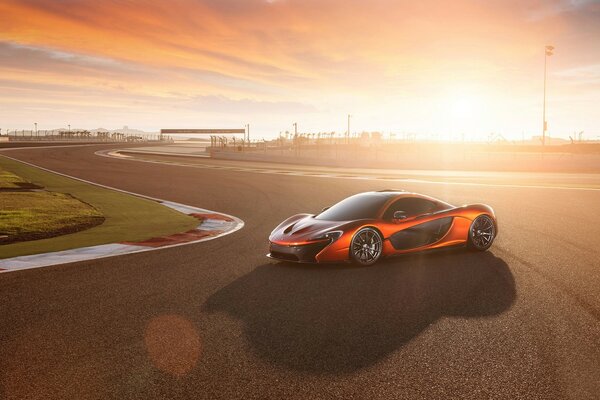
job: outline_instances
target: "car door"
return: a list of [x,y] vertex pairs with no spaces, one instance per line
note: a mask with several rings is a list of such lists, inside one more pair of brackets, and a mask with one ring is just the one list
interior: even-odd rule
[[[395,232],[389,236],[389,240],[395,250],[400,251],[408,250],[425,246],[436,242],[442,238],[448,231],[452,224],[452,217],[447,217],[424,221],[423,223],[411,224],[407,224],[422,216],[437,210],[437,203],[428,199],[417,197],[404,197],[393,202],[384,213],[383,219],[396,225]],[[398,212],[403,213],[403,219],[394,220],[394,214]]]

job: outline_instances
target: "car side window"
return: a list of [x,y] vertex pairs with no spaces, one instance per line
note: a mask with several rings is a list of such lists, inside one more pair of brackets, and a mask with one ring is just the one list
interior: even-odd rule
[[430,212],[435,208],[435,203],[429,200],[415,197],[410,197],[406,198],[402,198],[396,201],[390,205],[383,215],[383,219],[388,220],[392,220],[393,216],[396,211],[403,211],[407,217],[410,217]]

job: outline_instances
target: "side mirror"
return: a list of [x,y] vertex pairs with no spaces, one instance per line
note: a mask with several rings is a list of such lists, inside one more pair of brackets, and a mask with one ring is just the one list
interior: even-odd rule
[[402,211],[395,211],[393,215],[393,219],[396,220],[402,220],[407,218],[406,212]]
[[320,211],[323,212],[329,209],[331,207],[329,206],[325,207]]

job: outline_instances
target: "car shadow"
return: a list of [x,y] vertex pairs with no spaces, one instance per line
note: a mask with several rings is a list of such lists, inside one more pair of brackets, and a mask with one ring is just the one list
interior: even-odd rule
[[497,315],[510,308],[516,296],[514,279],[506,263],[491,252],[476,253],[463,250],[399,257],[383,261],[372,267],[355,267],[347,265],[303,265],[280,263],[270,263],[262,265],[212,295],[203,306],[203,312],[226,312],[244,323],[244,332],[250,344],[259,356],[271,363],[306,372],[341,374],[351,372],[374,364],[411,340],[442,316],[485,317]]

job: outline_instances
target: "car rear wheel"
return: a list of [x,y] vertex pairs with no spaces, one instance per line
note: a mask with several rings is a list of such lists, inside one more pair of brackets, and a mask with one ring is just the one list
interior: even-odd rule
[[366,266],[374,264],[380,257],[382,253],[383,243],[381,235],[374,228],[363,228],[356,233],[352,240],[350,251],[351,258],[355,263]]
[[480,215],[473,221],[469,230],[469,237],[468,244],[470,248],[480,251],[485,251],[491,246],[496,234],[496,228],[493,219],[487,215]]

